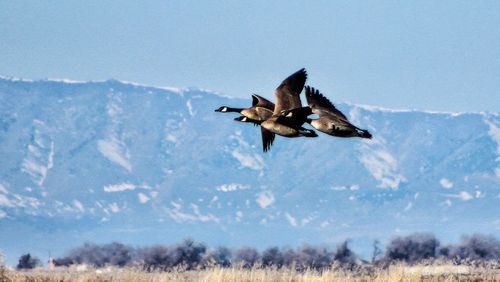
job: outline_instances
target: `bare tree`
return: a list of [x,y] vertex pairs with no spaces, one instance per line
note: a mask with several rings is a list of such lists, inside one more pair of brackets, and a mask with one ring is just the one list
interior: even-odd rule
[[379,240],[374,240],[372,245],[373,247],[372,257],[371,260],[372,264],[376,261],[379,256],[382,255],[382,251],[380,247],[380,243]]

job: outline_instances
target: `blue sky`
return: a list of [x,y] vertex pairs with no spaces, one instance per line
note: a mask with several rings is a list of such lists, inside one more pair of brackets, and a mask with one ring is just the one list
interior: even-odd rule
[[284,77],[302,67],[306,67],[311,75],[308,83],[318,88],[335,102],[347,101],[393,108],[408,108],[453,111],[499,111],[500,104],[500,1],[8,1],[0,0],[0,75],[33,79],[52,78],[65,78],[77,80],[101,80],[113,78],[151,85],[202,87],[232,96],[247,97],[251,92],[271,97],[274,89]]

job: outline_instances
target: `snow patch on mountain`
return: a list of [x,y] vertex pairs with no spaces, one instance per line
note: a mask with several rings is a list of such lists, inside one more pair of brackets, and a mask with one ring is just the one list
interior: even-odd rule
[[195,114],[195,110],[194,112],[192,104],[191,99],[188,99],[186,103],[187,108],[190,115],[190,116],[194,116]]
[[275,202],[275,198],[274,194],[270,191],[263,191],[259,193],[258,192],[256,201],[261,208],[264,209],[265,209],[271,205]]
[[0,184],[0,193],[8,194],[8,191],[6,187],[1,183]]
[[406,178],[398,172],[398,160],[384,147],[385,140],[381,137],[375,137],[372,144],[364,144],[362,147],[362,153],[360,160],[375,179],[379,181],[378,187],[385,188],[390,188],[394,190],[398,189],[401,183],[406,181]]
[[123,144],[124,143],[113,136],[111,136],[106,140],[98,140],[98,149],[102,155],[112,162],[119,165],[125,169],[129,172],[133,171],[132,170],[132,166],[130,162],[130,154],[127,147]]
[[77,210],[82,213],[85,212],[85,208],[84,206],[79,200],[75,199],[74,201],[73,199],[73,205],[75,208]]
[[465,191],[462,191],[457,194],[446,194],[447,197],[452,198],[457,198],[463,201],[468,201],[474,199],[474,198],[469,192]]
[[244,214],[242,211],[237,211],[236,214],[235,221],[237,222],[241,222],[243,218]]
[[166,140],[172,143],[176,143],[177,142],[177,138],[176,136],[172,134],[168,134],[165,138],[165,140]]
[[192,213],[187,212],[183,211],[183,207],[181,202],[172,201],[171,204],[172,207],[166,209],[168,215],[174,220],[178,222],[212,222],[219,223],[220,219],[214,215],[210,213],[203,214],[200,210],[199,206],[195,204],[191,203],[190,206]]
[[225,184],[221,185],[216,188],[217,191],[226,192],[231,192],[239,190],[243,190],[250,189],[250,187],[251,186],[242,184],[236,183],[232,183],[228,184]]
[[461,191],[458,196],[460,196],[458,197],[464,201],[468,201],[474,198],[473,197],[471,194],[465,191]]
[[261,156],[257,154],[253,154],[243,153],[238,150],[233,150],[235,151],[232,151],[231,155],[238,160],[242,168],[248,168],[254,170],[262,170],[264,167],[264,162]]
[[141,192],[142,193],[138,193],[138,199],[141,204],[145,204],[151,199],[148,196]]
[[27,196],[16,193],[9,193],[6,188],[2,185],[0,185],[0,206],[7,208],[19,208],[26,209],[27,212],[32,213],[36,210],[43,205],[42,201],[34,197]]
[[289,214],[290,213],[285,213],[285,217],[291,226],[296,227],[298,226],[296,218]]
[[287,212],[285,212],[284,215],[285,218],[289,224],[293,227],[303,227],[307,225],[317,218],[317,215],[310,215],[299,220],[300,219],[296,217]]
[[408,202],[407,206],[404,208],[404,212],[406,212],[410,210],[413,206],[413,202]]
[[8,199],[6,195],[2,194],[0,194],[0,206],[10,207],[14,207],[15,205],[11,202],[12,201]]
[[[361,155],[359,159],[361,162],[374,178],[379,181],[378,187],[383,188],[390,188],[396,191],[399,187],[400,183],[405,182],[406,180],[405,176],[400,173],[397,159],[392,155],[387,147],[387,143],[384,137],[376,134],[372,139],[363,142],[361,146]],[[370,119],[362,114],[360,111],[363,108],[355,106],[349,112],[352,121],[357,124],[364,124],[369,128],[376,128],[376,125],[372,125]]]
[[0,75],[0,79],[15,82],[34,82],[38,81],[55,82],[69,84],[82,84],[89,83],[89,81],[83,81],[70,79],[64,78],[49,78],[38,80],[29,79],[16,77],[8,76],[4,76]]
[[[492,139],[496,142],[497,146],[497,147],[496,151],[497,155],[496,161],[498,162],[500,167],[500,165],[500,120],[488,119],[484,119],[485,123],[489,126],[489,130],[488,132]],[[500,168],[499,166],[495,169],[495,173],[498,179],[499,177],[500,171],[499,173]]]
[[187,91],[189,91],[189,89],[187,88],[178,87],[164,86],[154,86],[143,84],[138,83],[129,81],[119,80],[114,80],[123,84],[130,85],[135,87],[148,88],[153,88],[165,90],[178,94],[182,94]]
[[131,191],[137,189],[145,189],[147,190],[152,188],[150,186],[146,184],[136,185],[129,182],[125,182],[123,183],[115,184],[106,186],[102,189],[106,192],[116,192]]
[[439,182],[441,186],[445,189],[451,189],[453,186],[453,181],[452,183],[449,179],[445,178],[442,178]]
[[121,210],[117,203],[115,202],[112,203],[108,205],[109,209],[112,213],[119,213]]
[[238,160],[240,164],[240,168],[248,168],[254,170],[260,171],[264,169],[264,161],[260,155],[256,153],[251,153],[246,151],[252,151],[252,147],[245,139],[242,135],[242,130],[238,130],[233,134],[229,136],[230,141],[231,140],[237,141],[238,145],[236,149],[235,149],[230,152],[233,157]]
[[32,142],[28,146],[28,150],[22,164],[22,170],[30,175],[34,183],[35,183],[39,186],[43,185],[49,171],[53,167],[54,153],[54,143],[47,131],[49,130],[43,121],[36,119],[33,122]]
[[467,114],[469,114],[472,112],[463,112],[441,111],[424,110],[414,109],[399,109],[387,108],[379,106],[370,105],[362,104],[355,104],[348,102],[344,102],[344,104],[348,105],[354,108],[355,109],[362,109],[370,112],[397,113],[423,113],[441,115],[445,115],[455,117]]

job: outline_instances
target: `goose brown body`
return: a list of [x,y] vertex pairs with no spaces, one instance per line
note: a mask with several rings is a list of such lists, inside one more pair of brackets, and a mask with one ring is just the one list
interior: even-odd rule
[[361,129],[351,124],[345,115],[340,111],[324,96],[316,89],[312,87],[306,86],[306,98],[311,109],[312,113],[316,114],[320,117],[317,119],[311,119],[307,121],[316,129],[331,136],[342,137],[352,137],[371,138],[372,136],[367,130]]

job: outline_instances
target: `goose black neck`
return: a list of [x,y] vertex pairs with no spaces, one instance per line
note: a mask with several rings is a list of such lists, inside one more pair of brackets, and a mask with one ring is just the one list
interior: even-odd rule
[[243,109],[244,108],[239,108],[225,107],[228,109],[225,111],[230,112],[236,112],[240,113]]

